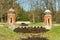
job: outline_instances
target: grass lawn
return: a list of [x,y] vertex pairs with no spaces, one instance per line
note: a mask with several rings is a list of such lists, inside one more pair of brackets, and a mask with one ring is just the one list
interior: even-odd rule
[[45,36],[50,40],[60,40],[60,26],[58,26],[45,33]]
[[43,26],[43,23],[41,22],[39,23],[31,23],[30,26]]
[[[20,36],[22,35],[19,34],[14,32],[8,28],[2,27],[0,27],[0,40],[20,40]],[[44,34],[45,37],[49,40],[60,40],[60,26],[57,26],[53,28],[49,31],[45,33]],[[32,27],[33,25],[36,26],[42,26],[44,24],[42,23],[34,23],[36,24],[31,24]],[[28,36],[27,33],[26,35]],[[24,34],[25,36],[25,33]],[[23,38],[23,35],[22,36]]]
[[19,35],[11,30],[7,28],[1,27],[0,28],[0,40],[19,40]]

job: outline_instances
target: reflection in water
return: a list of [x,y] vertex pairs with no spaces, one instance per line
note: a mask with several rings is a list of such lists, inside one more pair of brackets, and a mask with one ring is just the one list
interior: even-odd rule
[[46,28],[39,27],[35,28],[37,27],[32,28],[32,27],[25,28],[27,27],[22,28],[24,27],[20,28],[19,27],[15,29],[14,28],[14,32],[20,33],[20,36],[21,40],[49,40],[45,37],[43,37],[43,34],[49,30],[44,29]]

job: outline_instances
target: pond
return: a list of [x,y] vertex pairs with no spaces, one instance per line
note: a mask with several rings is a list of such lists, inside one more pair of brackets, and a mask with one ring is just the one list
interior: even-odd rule
[[29,28],[23,27],[19,28],[19,27],[15,29],[14,32],[16,32],[20,34],[20,39],[23,40],[48,40],[44,35],[45,32],[50,31],[42,27],[36,27],[38,28],[34,27],[35,28],[31,27],[27,27]]

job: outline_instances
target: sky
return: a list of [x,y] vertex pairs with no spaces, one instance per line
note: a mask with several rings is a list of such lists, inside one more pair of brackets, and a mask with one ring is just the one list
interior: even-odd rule
[[58,3],[56,1],[56,7],[57,5],[56,10],[58,10]]
[[21,7],[25,10],[27,11],[31,9],[30,8],[29,1],[27,0],[18,0],[18,2],[19,2]]
[[[30,10],[29,0],[19,0],[16,2],[20,3],[20,5],[23,9],[27,11]],[[56,10],[58,10],[58,3],[56,1]],[[33,0],[35,1],[37,0]]]

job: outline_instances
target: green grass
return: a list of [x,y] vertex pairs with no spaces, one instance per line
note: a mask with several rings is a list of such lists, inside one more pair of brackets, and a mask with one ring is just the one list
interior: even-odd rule
[[[14,32],[8,28],[2,27],[0,27],[0,40],[20,40],[20,34]],[[46,36],[48,40],[60,40],[60,26],[57,26],[53,28],[49,31],[45,33],[44,34],[45,38]],[[44,24],[42,23],[37,23],[33,24],[32,22],[31,26],[42,26]],[[22,34],[22,36],[23,36],[23,35]],[[27,34],[27,36],[28,36],[28,35]]]
[[0,40],[19,40],[19,35],[11,30],[7,28],[1,27],[0,28]]
[[58,26],[45,33],[45,36],[50,40],[60,40],[60,26]]
[[41,22],[39,23],[31,23],[30,26],[43,26],[43,23]]

